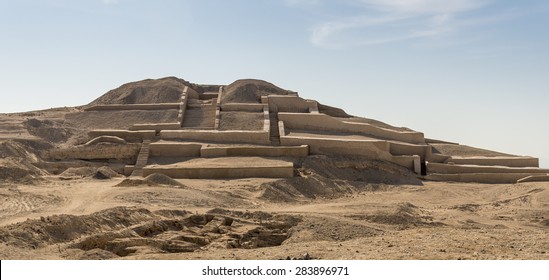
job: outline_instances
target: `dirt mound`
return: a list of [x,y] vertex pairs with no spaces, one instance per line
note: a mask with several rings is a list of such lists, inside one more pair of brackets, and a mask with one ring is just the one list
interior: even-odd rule
[[0,159],[0,183],[18,182],[23,183],[31,183],[41,175],[44,175],[42,170],[35,167],[31,164],[27,164],[23,161],[18,161],[15,159]]
[[431,227],[444,226],[445,224],[438,222],[433,222],[433,217],[426,214],[427,212],[410,203],[399,203],[394,209],[387,211],[379,211],[375,214],[357,215],[349,215],[348,217],[359,220],[366,220],[375,223],[394,226],[401,230],[410,228],[411,227]]
[[182,92],[185,86],[195,87],[196,86],[182,79],[179,79],[175,77],[165,77],[167,78],[155,79],[148,79],[140,81],[128,83],[110,91],[88,104],[88,106],[107,104],[138,104],[161,103],[174,103],[179,102]]
[[264,190],[260,197],[263,199],[274,202],[293,202],[305,199],[313,199],[322,197],[327,198],[333,198],[342,196],[347,194],[352,193],[352,188],[343,182],[334,182],[322,177],[316,176],[312,176],[307,178],[293,178],[278,180],[274,182],[264,183],[259,187]]
[[42,175],[46,175],[47,173],[36,166],[42,162],[37,149],[42,148],[46,149],[51,147],[50,145],[42,144],[31,141],[22,141],[8,140],[6,141],[0,141],[0,182],[12,182],[16,181],[21,182],[31,182],[36,178]]
[[83,166],[85,167],[71,167],[62,172],[59,176],[64,177],[90,177],[90,178],[103,180],[104,179],[110,179],[119,175],[118,173],[113,170],[109,167],[105,166],[97,167]]
[[318,155],[314,156],[310,156],[304,159],[299,170],[301,176],[306,178],[312,173],[325,178],[338,180],[353,181],[381,184],[388,184],[399,185],[403,184],[414,185],[422,185],[422,182],[417,178],[416,174],[405,168],[388,162],[373,160],[368,160],[358,156],[329,156]]
[[127,178],[122,181],[114,186],[115,187],[128,187],[147,186],[158,186],[158,185],[151,183],[150,183],[146,181],[142,178],[135,178],[131,177],[133,178]]
[[137,177],[127,178],[121,182],[114,186],[117,187],[126,187],[147,186],[168,186],[173,187],[186,188],[186,186],[166,175],[157,173],[153,173],[144,178]]
[[222,95],[222,103],[261,103],[261,97],[273,94],[282,95],[294,94],[296,93],[291,91],[282,89],[268,82],[262,80],[248,79],[241,80],[237,80],[226,87]]
[[149,175],[143,180],[146,182],[153,184],[163,185],[172,186],[184,187],[184,185],[166,175],[157,173],[154,173]]
[[140,208],[117,207],[98,212],[90,215],[76,216],[72,215],[58,215],[47,217],[43,217],[39,220],[28,220],[24,222],[0,228],[0,240],[7,245],[22,248],[38,248],[58,244],[60,252],[62,247],[80,250],[78,258],[83,259],[101,259],[128,256],[133,254],[154,253],[170,253],[193,252],[201,248],[239,248],[248,249],[262,247],[280,246],[289,236],[289,230],[300,222],[299,218],[286,215],[268,215],[266,219],[258,222],[237,216],[231,216],[230,212],[224,215],[208,214],[191,214],[185,211],[164,210],[155,212]]
[[41,120],[34,118],[30,118],[24,122],[24,126],[31,135],[41,138],[49,142],[56,143],[65,142],[74,134],[73,130],[64,126],[64,120],[62,119],[46,120],[48,119]]
[[296,226],[291,229],[291,237],[284,243],[300,243],[310,241],[326,240],[331,241],[345,241],[358,238],[371,237],[383,234],[382,230],[366,226],[358,222],[334,217],[316,216],[310,216],[305,218]]
[[51,144],[44,141],[26,140],[15,139],[13,140],[0,140],[0,158],[22,158],[34,162],[40,161],[43,152],[47,151],[53,147]]
[[99,231],[124,229],[124,228],[152,218],[155,215],[145,209],[135,209],[124,207],[117,207],[88,215],[81,216],[67,215],[57,215],[46,217],[42,217],[38,220],[30,220],[0,228],[0,241],[18,247],[29,247],[36,248],[51,244],[65,242],[79,238],[81,236]]
[[379,185],[422,185],[422,183],[415,174],[404,168],[387,162],[366,160],[360,157],[348,156],[329,156],[318,155],[314,156],[310,156],[295,164],[298,166],[298,177],[284,179],[262,184],[260,187],[264,190],[260,197],[269,201],[284,202],[298,201],[303,199],[328,198],[334,198],[362,191],[371,190]]
[[64,171],[59,175],[62,177],[73,177],[77,176],[82,177],[89,177],[93,176],[97,169],[93,167],[70,167]]

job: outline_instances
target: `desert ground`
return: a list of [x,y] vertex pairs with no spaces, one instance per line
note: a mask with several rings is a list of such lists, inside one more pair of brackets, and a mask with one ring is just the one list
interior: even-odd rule
[[179,180],[165,184],[141,182],[122,184],[122,177],[106,180],[45,178],[39,182],[19,185],[3,184],[0,190],[0,221],[1,259],[280,259],[309,257],[316,259],[548,259],[549,253],[549,183],[529,183],[506,185],[425,182],[421,185],[401,185],[367,184],[363,186],[338,186],[336,191],[319,184],[316,190],[305,190],[293,197],[266,193],[268,185],[277,182],[269,179],[211,180]]
[[[294,163],[294,176],[289,178],[179,179],[156,173],[146,176],[123,175],[125,166],[135,163],[141,142],[118,144],[129,157],[97,160],[59,160],[48,158],[51,150],[78,147],[89,152],[91,148],[111,147],[116,144],[86,146],[90,138],[87,133],[94,129],[126,129],[133,124],[174,122],[179,110],[85,111],[77,107],[0,115],[0,259],[343,259],[549,259],[549,182],[535,182],[496,184],[430,181],[413,171],[390,162],[348,154],[311,154],[298,158],[259,159],[255,157],[228,157],[217,159],[176,159],[189,165],[244,165],[285,161]],[[177,101],[183,85],[180,80],[169,78],[125,85],[104,95],[91,104],[112,104],[163,103]],[[221,115],[219,130],[255,130],[263,128],[263,113],[231,111]],[[511,155],[450,143],[430,144],[437,155],[498,157]],[[183,128],[213,125],[214,115],[200,113],[214,107],[199,97],[187,110],[186,121],[180,120]],[[347,120],[369,124],[394,131],[409,132],[408,128],[396,128],[378,121],[346,115],[342,110],[318,104],[320,113]],[[242,90],[225,98],[231,102],[255,102],[258,87],[237,84]],[[321,137],[343,141],[368,141],[368,136],[323,133]],[[288,131],[289,137],[318,137],[318,132],[296,130]],[[153,157],[144,163],[150,165],[172,163],[173,158]],[[210,86],[195,87],[207,91]],[[280,89],[266,86],[272,92]]]

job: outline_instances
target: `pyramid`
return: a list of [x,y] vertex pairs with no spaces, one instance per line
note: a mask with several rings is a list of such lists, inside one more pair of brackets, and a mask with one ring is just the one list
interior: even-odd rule
[[[321,104],[314,100],[304,99],[295,92],[283,89],[265,81],[248,79],[236,81],[228,85],[204,85],[191,83],[174,76],[155,80],[151,79],[126,84],[105,94],[87,105],[75,108],[58,109],[60,116],[57,121],[41,119],[39,113],[25,123],[32,137],[41,139],[51,145],[49,153],[42,155],[45,172],[58,174],[68,167],[107,165],[124,175],[145,177],[157,173],[176,178],[206,179],[249,178],[288,178],[306,175],[300,165],[307,157],[344,158],[355,167],[365,163],[373,163],[389,177],[396,173],[420,180],[489,183],[512,183],[534,181],[549,181],[549,170],[539,168],[539,160],[533,157],[511,155],[440,140],[426,138],[423,133],[406,128],[397,127],[375,120],[348,115],[344,110]],[[338,173],[337,166],[332,172]]]

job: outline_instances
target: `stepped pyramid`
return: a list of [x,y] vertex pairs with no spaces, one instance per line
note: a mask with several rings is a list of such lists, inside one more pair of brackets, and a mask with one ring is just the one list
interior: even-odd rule
[[[160,173],[176,178],[210,179],[259,177],[270,178],[287,178],[304,175],[299,172],[299,159],[320,155],[331,157],[351,157],[356,161],[375,161],[398,168],[422,180],[489,183],[510,183],[534,181],[549,181],[549,170],[539,168],[539,160],[533,157],[509,155],[444,141],[425,138],[423,133],[406,128],[395,127],[378,121],[348,115],[343,110],[320,104],[316,101],[301,98],[298,94],[261,80],[239,80],[227,85],[198,85],[176,78],[171,77],[126,84],[110,92],[67,116],[67,123],[89,122],[85,144],[76,144],[55,149],[50,154],[53,161],[79,160],[123,163],[122,172],[128,176],[145,176],[155,173]],[[110,120],[102,123],[92,122],[101,118]]]

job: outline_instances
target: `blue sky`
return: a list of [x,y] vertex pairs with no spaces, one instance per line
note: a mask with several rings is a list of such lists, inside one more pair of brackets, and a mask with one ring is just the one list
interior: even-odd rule
[[549,117],[549,1],[473,0],[286,0],[210,1],[69,0],[15,1],[0,0],[0,113],[85,104],[111,89],[130,81],[167,76],[177,76],[193,82],[226,84],[241,78],[259,78],[299,92],[301,96],[346,109],[350,113],[425,132],[426,136],[512,153],[543,157],[543,165],[549,167],[549,131],[546,123]]

